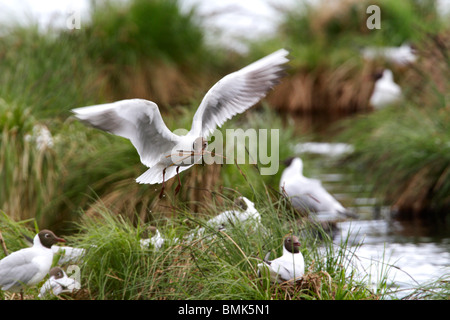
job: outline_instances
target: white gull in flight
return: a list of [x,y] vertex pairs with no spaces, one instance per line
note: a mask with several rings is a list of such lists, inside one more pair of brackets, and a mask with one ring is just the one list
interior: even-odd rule
[[[277,84],[284,75],[284,65],[289,61],[287,57],[289,51],[281,49],[237,71],[227,75],[215,84],[205,95],[193,118],[191,129],[185,136],[180,136],[170,131],[164,123],[157,105],[153,102],[141,99],[123,100],[111,103],[78,108],[72,110],[76,117],[94,127],[129,139],[139,153],[141,162],[150,168],[135,180],[139,183],[150,184],[162,184],[161,196],[164,189],[164,182],[200,161],[208,145],[207,138],[215,129],[234,116],[245,111],[257,103]],[[178,175],[178,185],[174,192],[177,193],[181,185]]]

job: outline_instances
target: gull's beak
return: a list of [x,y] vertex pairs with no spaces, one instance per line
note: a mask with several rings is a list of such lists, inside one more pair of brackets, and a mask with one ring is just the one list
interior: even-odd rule
[[64,243],[67,241],[62,238],[56,237],[56,241],[58,242],[62,242]]

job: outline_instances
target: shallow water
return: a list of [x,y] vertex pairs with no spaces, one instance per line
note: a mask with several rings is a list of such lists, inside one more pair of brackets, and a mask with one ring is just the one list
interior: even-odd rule
[[[333,241],[337,244],[342,240],[348,239],[351,246],[350,251],[355,250],[355,267],[364,276],[368,272],[371,276],[371,282],[375,283],[387,272],[388,283],[394,288],[398,287],[397,291],[393,298],[401,298],[407,296],[413,289],[436,280],[444,276],[450,277],[450,228],[437,224],[430,224],[423,221],[401,221],[394,219],[389,207],[377,207],[377,200],[361,192],[361,186],[353,182],[343,168],[337,167],[333,157],[324,156],[324,144],[317,148],[319,155],[315,161],[309,162],[310,166],[308,176],[322,180],[323,186],[348,208],[355,212],[360,219],[340,222],[337,223],[338,231],[335,235]],[[307,152],[314,152],[313,148]],[[328,145],[334,150],[334,146]],[[340,155],[334,153],[334,157]]]
[[397,291],[394,297],[401,298],[420,286],[437,280],[445,275],[449,276],[450,270],[450,236],[444,237],[430,237],[426,229],[413,226],[408,222],[388,221],[384,219],[379,220],[346,221],[338,223],[339,231],[334,240],[335,244],[348,237],[350,243],[357,248],[354,252],[357,262],[355,266],[363,275],[366,271],[370,274],[373,283],[378,282],[383,275],[387,274],[388,283],[392,286],[392,290]]

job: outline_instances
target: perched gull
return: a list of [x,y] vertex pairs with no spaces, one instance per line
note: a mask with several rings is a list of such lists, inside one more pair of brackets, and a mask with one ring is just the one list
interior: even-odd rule
[[374,89],[369,102],[375,109],[380,109],[386,106],[394,104],[400,101],[402,97],[402,91],[399,85],[394,82],[393,78],[393,74],[391,70],[386,69],[381,72],[377,72],[374,76],[375,82]]
[[[239,223],[249,223],[249,226],[253,225],[257,227],[261,225],[261,218],[259,212],[255,208],[254,203],[245,197],[238,197],[234,202],[235,209],[225,211],[210,219],[206,223],[207,227],[213,228],[219,231],[224,230],[228,226],[233,226]],[[186,239],[191,240],[196,236],[200,236],[204,234],[206,228],[202,227],[190,233]]]
[[59,267],[55,267],[50,270],[49,274],[49,278],[42,286],[39,293],[38,297],[41,299],[47,296],[52,295],[58,295],[62,293],[70,293],[77,289],[80,289],[81,287],[80,283],[75,279],[67,276],[63,269]]
[[304,274],[304,259],[302,254],[300,251],[300,243],[298,238],[293,235],[285,237],[283,244],[283,252],[282,256],[273,260],[268,261],[268,254],[262,263],[258,264],[259,274],[263,276],[269,272],[271,282],[275,283],[276,282],[281,283],[292,280],[299,281]]
[[25,286],[31,286],[40,282],[48,273],[51,267],[53,258],[53,252],[51,248],[52,245],[58,242],[65,242],[65,240],[57,237],[52,231],[46,230],[42,230],[33,238],[33,247],[22,249],[12,253],[1,260],[0,261],[0,285],[2,290],[15,291],[20,291]]
[[416,53],[414,48],[410,45],[405,43],[398,47],[371,47],[363,49],[362,52],[364,58],[369,60],[373,60],[377,58],[382,58],[385,60],[398,66],[405,66],[414,63],[417,59]]
[[[122,100],[116,102],[79,108],[72,110],[76,117],[94,127],[129,139],[139,153],[141,162],[150,168],[135,180],[139,183],[148,184],[162,184],[161,195],[164,189],[164,182],[190,167],[201,160],[208,146],[207,137],[218,127],[235,115],[244,112],[258,102],[277,84],[284,75],[284,64],[288,62],[288,51],[281,49],[243,68],[224,77],[213,86],[205,95],[193,118],[191,129],[185,136],[176,135],[167,128],[162,118],[157,105],[150,101],[139,99]],[[174,192],[177,193],[181,185],[178,175],[178,185]]]
[[320,180],[308,178],[303,175],[303,161],[298,157],[286,160],[287,167],[283,172],[280,181],[280,192],[289,198],[294,208],[300,211],[307,211],[318,214],[315,216],[320,219],[331,220],[340,218],[351,215],[333,196],[328,193],[321,183]]
[[[54,254],[54,257],[58,257],[57,265],[64,265],[70,263],[76,263],[81,262],[86,253],[86,249],[82,248],[78,248],[67,246],[52,245],[51,248]],[[24,234],[23,235],[27,242],[31,245],[33,244],[33,239]]]
[[256,224],[260,224],[261,220],[260,214],[255,208],[254,203],[245,197],[239,197],[235,200],[234,204],[236,208],[235,210],[229,210],[225,211],[207,221],[207,225],[213,227],[224,228],[228,225],[232,225],[238,223],[242,223],[248,221],[252,221]]
[[149,226],[149,227],[145,229],[142,235],[142,239],[140,239],[140,242],[141,248],[148,248],[150,244],[157,250],[161,248],[165,241],[165,240],[161,235],[161,234],[157,228],[153,226]]
[[36,148],[40,151],[53,148],[54,144],[54,141],[52,135],[47,126],[41,124],[37,124],[33,126],[33,131],[32,135],[29,134],[25,135],[25,140],[34,142],[36,144]]

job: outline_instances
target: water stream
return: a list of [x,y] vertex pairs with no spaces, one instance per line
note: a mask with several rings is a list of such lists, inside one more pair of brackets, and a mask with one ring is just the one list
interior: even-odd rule
[[348,238],[349,242],[354,246],[358,262],[356,267],[363,274],[371,273],[371,280],[374,284],[384,275],[380,274],[386,271],[389,285],[399,288],[393,298],[400,298],[405,297],[412,292],[412,288],[417,288],[422,285],[435,281],[444,276],[450,277],[450,229],[441,226],[428,224],[423,221],[400,221],[393,218],[390,208],[377,206],[377,200],[361,192],[361,186],[353,182],[343,168],[337,168],[335,158],[342,152],[351,151],[351,146],[327,144],[311,144],[297,146],[297,154],[306,153],[315,153],[314,160],[307,163],[311,166],[307,176],[320,179],[327,190],[331,193],[348,208],[352,209],[360,219],[340,222],[338,224],[339,229],[333,241],[337,243]]

